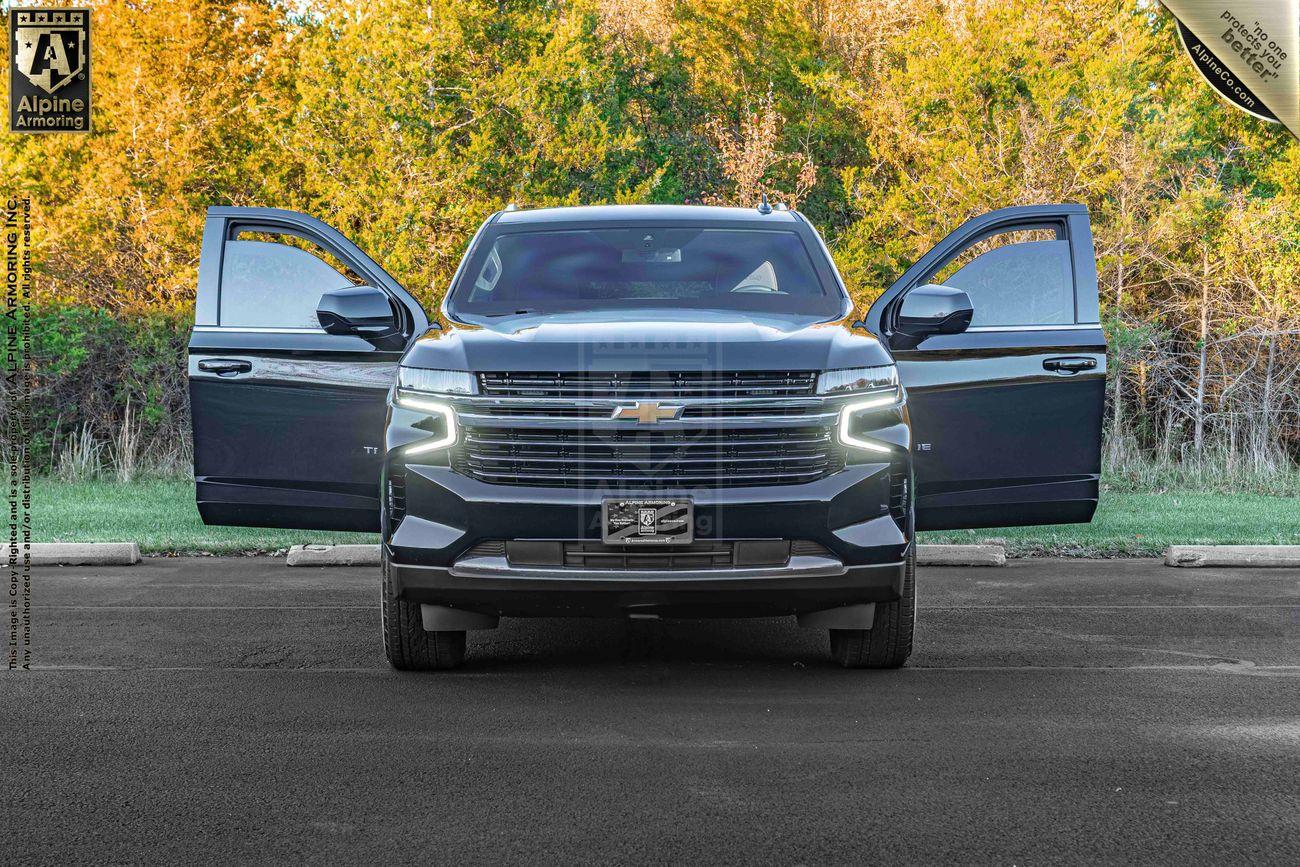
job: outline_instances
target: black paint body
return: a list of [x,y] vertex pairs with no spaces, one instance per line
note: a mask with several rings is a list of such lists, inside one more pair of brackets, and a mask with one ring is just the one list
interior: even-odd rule
[[[190,365],[198,504],[206,523],[381,531],[399,591],[412,598],[500,613],[600,613],[638,607],[700,613],[777,613],[896,598],[901,567],[915,530],[1089,521],[1097,504],[1106,346],[1097,318],[1096,274],[1086,210],[1077,204],[1006,209],[971,221],[940,243],[876,301],[856,328],[847,295],[841,315],[828,322],[705,311],[513,316],[494,322],[432,324],[413,298],[341,234],[304,215],[264,209],[212,208],[206,227]],[[504,539],[598,540],[601,496],[611,491],[490,484],[465,475],[445,453],[404,459],[400,449],[428,436],[426,416],[392,405],[389,396],[399,358],[404,366],[475,373],[543,371],[821,371],[896,363],[908,398],[905,407],[873,422],[872,437],[898,446],[895,460],[850,453],[841,470],[808,483],[693,489],[700,540],[795,538],[822,546],[847,567],[841,577],[683,583],[666,574],[657,579],[537,581],[526,577],[463,577],[451,567],[476,544]],[[1077,310],[1076,324],[1041,328],[979,328],[915,340],[897,331],[898,309],[907,290],[925,284],[953,253],[995,232],[1050,226],[1070,245]],[[386,342],[304,328],[223,328],[218,317],[223,244],[249,227],[297,234],[326,248],[367,283],[389,293],[402,339]],[[844,290],[821,240],[804,218],[789,210],[764,214],[736,209],[654,207],[558,209],[495,214],[473,239],[467,257],[496,234],[545,222],[576,229],[634,220],[636,225],[776,228],[800,234],[825,284]],[[892,487],[902,477],[915,492],[914,513],[899,521],[888,515]],[[402,513],[394,519],[391,481],[401,483]],[[598,418],[580,425],[618,425]]]

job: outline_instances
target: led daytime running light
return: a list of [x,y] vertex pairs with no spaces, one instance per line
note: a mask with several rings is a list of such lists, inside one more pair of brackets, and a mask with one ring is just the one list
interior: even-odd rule
[[859,412],[891,405],[896,402],[897,397],[894,393],[866,399],[848,404],[842,408],[838,427],[838,437],[843,444],[869,451],[882,454],[892,454],[892,448],[875,440],[865,439],[853,435],[850,431],[852,416]]
[[451,407],[438,402],[411,397],[407,395],[399,395],[396,402],[402,407],[428,413],[432,416],[439,415],[444,419],[446,430],[445,435],[418,442],[403,449],[406,455],[419,455],[447,448],[456,442],[458,435],[455,413]]

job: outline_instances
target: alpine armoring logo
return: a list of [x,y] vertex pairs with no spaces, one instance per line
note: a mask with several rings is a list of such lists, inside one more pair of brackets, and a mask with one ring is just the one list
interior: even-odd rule
[[46,132],[88,132],[90,128],[90,10],[65,8],[16,8],[10,10],[9,46],[10,66],[10,131],[23,133]]

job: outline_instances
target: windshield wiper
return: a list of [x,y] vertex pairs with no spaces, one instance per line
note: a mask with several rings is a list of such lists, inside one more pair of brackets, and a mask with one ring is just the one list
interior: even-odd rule
[[495,318],[512,315],[524,315],[536,313],[538,311],[531,309],[519,309],[511,312],[491,313],[482,314],[487,318]]

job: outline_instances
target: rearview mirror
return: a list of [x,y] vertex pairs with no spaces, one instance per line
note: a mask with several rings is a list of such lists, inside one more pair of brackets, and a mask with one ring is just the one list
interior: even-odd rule
[[389,348],[394,338],[400,338],[398,321],[387,293],[377,288],[363,285],[331,291],[323,294],[317,308],[317,318],[322,328],[329,334],[358,336]]
[[925,284],[910,291],[904,296],[897,319],[897,332],[919,340],[935,334],[956,334],[964,332],[970,325],[973,314],[973,307],[967,292],[942,285]]

